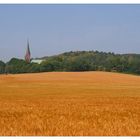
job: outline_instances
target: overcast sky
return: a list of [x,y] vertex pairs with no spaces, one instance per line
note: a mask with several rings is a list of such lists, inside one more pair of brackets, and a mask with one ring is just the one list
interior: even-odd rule
[[27,45],[27,38],[29,38],[32,57],[40,57],[62,53],[63,52],[81,50],[94,50],[110,52],[121,53],[140,53],[140,5],[0,5],[0,59],[4,61],[8,61],[12,57],[24,58],[25,53]]

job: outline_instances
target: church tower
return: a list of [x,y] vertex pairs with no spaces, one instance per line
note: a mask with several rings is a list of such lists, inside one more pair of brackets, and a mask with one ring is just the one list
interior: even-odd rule
[[25,56],[25,61],[28,63],[30,63],[31,59],[30,47],[29,46],[29,41],[27,41],[27,48]]

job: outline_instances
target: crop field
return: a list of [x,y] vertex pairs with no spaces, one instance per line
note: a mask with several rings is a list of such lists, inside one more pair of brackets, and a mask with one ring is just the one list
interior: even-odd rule
[[140,76],[133,75],[104,72],[52,72],[48,73],[29,74],[5,75],[0,75],[0,135],[3,136],[140,136]]

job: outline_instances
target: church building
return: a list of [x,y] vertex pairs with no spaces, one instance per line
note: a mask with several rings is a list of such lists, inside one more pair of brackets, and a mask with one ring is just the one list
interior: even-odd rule
[[32,59],[31,61],[31,54],[30,50],[29,41],[27,41],[27,48],[25,56],[25,61],[28,63],[34,63],[41,64],[43,60],[41,59]]
[[29,44],[29,41],[27,41],[27,48],[25,56],[25,61],[28,63],[32,62],[31,61],[31,56]]

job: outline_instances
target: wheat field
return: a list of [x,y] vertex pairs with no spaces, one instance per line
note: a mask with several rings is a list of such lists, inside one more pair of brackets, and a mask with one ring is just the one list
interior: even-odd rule
[[48,73],[30,74],[4,75],[0,75],[0,135],[3,136],[140,136],[140,77],[132,75],[104,72],[52,72]]

